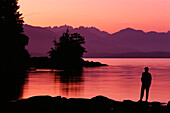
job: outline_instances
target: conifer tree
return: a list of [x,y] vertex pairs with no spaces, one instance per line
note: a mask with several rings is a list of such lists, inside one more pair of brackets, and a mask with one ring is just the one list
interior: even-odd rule
[[29,58],[29,54],[25,48],[25,47],[28,43],[29,38],[24,34],[23,29],[23,23],[24,23],[22,15],[19,11],[18,0],[0,0],[0,40],[0,53],[1,67],[1,71],[10,71],[10,70],[14,71],[18,69],[25,69]]
[[48,52],[50,55],[52,62],[53,66],[57,68],[66,69],[74,68],[78,68],[82,67],[83,63],[83,61],[82,57],[84,52],[86,52],[84,47],[81,45],[85,43],[85,39],[81,35],[77,33],[69,34],[69,30],[67,28],[67,30],[60,38],[58,43],[55,39],[53,42],[55,47],[50,49],[52,50]]

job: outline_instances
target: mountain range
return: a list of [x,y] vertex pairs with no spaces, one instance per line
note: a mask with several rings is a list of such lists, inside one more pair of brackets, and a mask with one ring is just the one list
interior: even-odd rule
[[51,47],[53,47],[52,41],[56,39],[57,40],[59,40],[59,38],[67,29],[68,28],[70,33],[78,33],[84,36],[86,43],[83,45],[86,49],[87,53],[85,53],[83,57],[170,57],[170,31],[166,32],[167,33],[163,32],[159,33],[154,31],[149,32],[145,32],[141,30],[137,30],[130,28],[123,29],[115,33],[111,34],[108,33],[104,31],[100,31],[100,30],[94,27],[85,27],[81,26],[77,28],[74,28],[70,26],[64,25],[66,26],[54,27],[37,27],[29,25],[24,25],[24,32],[29,38],[29,45],[26,47],[29,52],[32,56],[48,56],[47,52],[49,51]]

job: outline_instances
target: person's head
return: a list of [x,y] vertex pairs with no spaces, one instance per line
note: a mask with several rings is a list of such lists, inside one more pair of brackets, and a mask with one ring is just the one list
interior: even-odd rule
[[146,73],[147,72],[149,71],[149,68],[147,67],[144,68]]

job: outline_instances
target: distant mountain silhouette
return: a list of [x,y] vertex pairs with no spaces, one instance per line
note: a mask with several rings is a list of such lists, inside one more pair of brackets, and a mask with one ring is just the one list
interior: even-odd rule
[[142,52],[146,52],[159,51],[166,51],[170,52],[170,46],[169,44],[170,40],[170,32],[164,33],[159,33],[152,31],[153,32],[148,32],[146,33],[141,30],[136,30],[129,28],[125,29],[124,29],[116,33],[112,34],[112,36],[114,39],[114,41],[118,44],[115,46],[134,48]]
[[65,26],[56,27],[50,28],[52,27],[36,27],[28,25],[24,25],[24,30],[25,34],[29,36],[30,40],[29,44],[27,48],[32,56],[47,56],[48,51],[52,46],[51,42],[55,39],[58,40],[59,38],[66,29],[69,28],[70,33],[79,33],[83,36],[85,37],[86,44],[84,44],[85,48],[86,48],[87,52],[84,56],[85,57],[113,57],[121,55],[125,56],[129,54],[134,54],[129,56],[140,57],[141,53],[145,54],[144,56],[148,56],[147,54],[152,54],[154,51],[157,54],[149,55],[153,57],[158,57],[160,52],[164,52],[165,53],[163,57],[170,56],[168,55],[170,54],[165,52],[170,52],[170,31],[166,33],[158,33],[154,31],[149,32],[145,32],[141,30],[137,30],[130,28],[123,29],[118,32],[111,34],[108,33],[100,30],[94,27],[85,27],[81,26],[78,28],[74,28],[70,26],[65,25]]
[[47,51],[48,53],[49,49],[54,45],[52,45],[52,41],[56,38],[56,34],[53,32],[47,29],[39,27],[34,27],[29,25],[25,25],[23,26],[24,28],[24,33],[27,34],[28,37],[30,37],[29,43],[28,47],[27,45],[26,47],[30,53],[32,57],[33,56],[48,56]]
[[107,56],[107,58],[111,58],[109,57],[114,58],[170,58],[170,52],[157,51],[155,52],[131,52],[127,53],[113,54],[111,56]]

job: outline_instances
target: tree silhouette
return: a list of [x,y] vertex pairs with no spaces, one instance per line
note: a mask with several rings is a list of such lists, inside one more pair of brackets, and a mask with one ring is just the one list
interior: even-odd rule
[[48,52],[50,55],[51,60],[54,67],[63,69],[76,68],[82,67],[83,63],[83,61],[82,57],[84,52],[86,52],[84,47],[81,45],[85,43],[85,39],[81,35],[77,33],[69,34],[69,30],[67,28],[67,30],[60,38],[58,43],[55,39],[53,42],[54,44],[54,48],[50,48],[52,49]]
[[1,28],[0,37],[0,57],[1,63],[0,61],[1,67],[1,71],[14,71],[20,69],[24,69],[27,67],[26,65],[29,58],[29,54],[25,48],[25,47],[28,43],[29,38],[23,33],[23,28],[22,26],[24,22],[23,19],[22,14],[18,12],[19,6],[16,4],[18,4],[18,0],[0,0],[0,30]]

